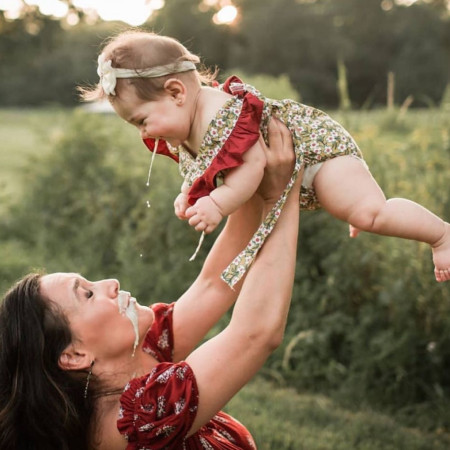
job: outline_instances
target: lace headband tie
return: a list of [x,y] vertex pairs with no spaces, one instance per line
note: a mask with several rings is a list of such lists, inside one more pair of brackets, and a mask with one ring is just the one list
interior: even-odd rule
[[97,72],[100,78],[100,83],[106,95],[116,95],[115,90],[117,78],[155,78],[171,74],[185,72],[197,69],[195,65],[192,61],[182,61],[160,66],[156,66],[148,69],[135,69],[113,68],[111,60],[106,60],[105,56],[103,53],[98,56],[98,65]]

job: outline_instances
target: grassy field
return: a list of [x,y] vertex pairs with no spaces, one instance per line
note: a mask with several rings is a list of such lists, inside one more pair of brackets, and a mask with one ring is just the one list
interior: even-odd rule
[[[228,405],[227,411],[243,422],[253,434],[260,450],[353,450],[442,450],[450,448],[450,436],[441,430],[429,434],[418,428],[407,428],[389,416],[362,408],[348,409],[324,395],[298,393],[290,389],[277,387],[261,379],[256,379],[242,390]],[[20,200],[21,193],[27,188],[27,173],[31,170],[34,158],[47,152],[52,148],[52,144],[64,131],[64,124],[73,111],[54,109],[37,110],[0,110],[0,213],[4,213],[10,204]],[[428,141],[434,138],[449,149],[450,118],[441,111],[412,111],[399,120],[398,115],[387,115],[384,111],[347,113],[338,117],[355,136],[363,149],[373,144],[375,135],[378,145],[386,145],[401,151],[396,153],[398,158],[408,151],[404,138],[407,133],[415,144],[427,148]],[[103,118],[109,125],[122,127],[125,141],[136,156],[136,161],[148,162],[148,152],[134,150],[141,147],[136,131],[126,126],[115,116],[106,114]],[[398,183],[415,182],[413,177],[405,178],[400,174]],[[413,164],[422,165],[422,161],[408,161],[408,167]],[[399,167],[403,170],[401,164],[396,160]]]
[[450,448],[450,436],[438,432],[431,434],[403,426],[390,417],[370,410],[354,410],[344,409],[328,397],[322,395],[300,394],[290,389],[276,388],[264,380],[256,379],[242,390],[228,405],[227,412],[239,419],[248,427],[254,436],[259,450],[421,450],[444,450]]
[[26,186],[26,177],[25,170],[32,158],[48,151],[51,147],[50,143],[54,139],[56,134],[62,132],[65,118],[69,112],[57,109],[46,109],[44,110],[0,110],[0,212],[9,203],[19,198],[22,191]]

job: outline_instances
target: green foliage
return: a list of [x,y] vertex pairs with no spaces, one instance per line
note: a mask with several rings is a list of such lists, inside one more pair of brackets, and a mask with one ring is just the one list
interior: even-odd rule
[[[180,294],[198,271],[201,257],[194,264],[187,261],[197,245],[198,234],[174,218],[171,206],[181,183],[175,163],[157,156],[149,189],[144,185],[151,155],[138,138],[138,133],[115,117],[102,117],[78,111],[67,118],[64,135],[56,139],[52,150],[34,160],[27,177],[27,189],[20,202],[13,207],[9,220],[2,221],[6,232],[33,249],[33,266],[41,266],[50,271],[79,271],[94,279],[108,275],[120,277],[124,286],[133,286],[133,293],[147,303],[150,295],[175,297]],[[179,269],[187,275],[175,283],[173,279]],[[205,254],[213,238],[207,240],[201,255]],[[148,284],[154,276],[157,282]],[[148,209],[147,200],[152,206]]]
[[[395,102],[400,105],[411,94],[414,98],[413,107],[437,105],[441,102],[449,76],[449,14],[443,11],[442,0],[417,1],[414,5],[406,7],[389,0],[234,0],[240,12],[237,22],[233,26],[217,25],[211,21],[217,7],[200,0],[165,1],[165,6],[150,17],[144,28],[177,38],[191,50],[199,55],[207,66],[217,67],[224,72],[236,67],[249,74],[286,75],[305,103],[325,107],[338,107],[343,87],[339,69],[346,68],[349,98],[353,107],[386,104],[386,76],[391,70],[396,75]],[[81,84],[98,82],[95,64],[98,48],[105,38],[125,28],[123,23],[98,22],[91,26],[82,21],[75,27],[64,27],[61,23],[40,14],[37,7],[26,6],[26,14],[14,21],[7,20],[0,9],[0,104],[8,106],[57,104],[72,105],[76,102],[75,86]]]
[[51,147],[55,138],[61,133],[61,127],[67,115],[63,110],[47,108],[39,111],[27,111],[14,109],[0,110],[0,141],[2,145],[2,151],[0,151],[0,166],[1,170],[0,187],[0,213],[10,204],[20,200],[23,191],[26,187],[26,168],[30,166],[30,162],[34,157],[46,154]]
[[282,100],[285,99],[292,99],[296,101],[300,101],[300,96],[294,88],[287,75],[282,74],[277,76],[265,75],[260,74],[250,75],[238,69],[231,70],[225,75],[221,81],[225,81],[228,76],[235,75],[237,76],[246,83],[252,85],[262,92],[265,96],[269,98]]
[[337,61],[341,59],[346,66],[349,94],[353,107],[367,104],[385,104],[386,92],[386,75],[391,70],[395,71],[398,82],[396,101],[401,104],[407,96],[414,95],[417,105],[428,105],[424,98],[430,99],[435,103],[442,97],[448,78],[448,23],[449,17],[424,2],[405,8],[392,2],[390,11],[382,9],[387,3],[380,0],[328,0],[306,1],[287,0],[255,1],[242,0],[238,2],[243,11],[239,37],[231,51],[234,58],[233,63],[246,71],[271,74],[286,73],[307,104],[338,107],[339,100],[336,82],[338,78]]
[[106,37],[118,31],[119,27],[115,24],[97,24],[95,28],[84,25],[65,30],[58,21],[42,15],[35,9],[30,9],[22,18],[11,22],[4,20],[3,11],[0,11],[0,77],[3,81],[0,85],[0,103],[4,106],[69,105],[74,105],[78,102],[76,85],[97,81],[95,62],[100,44]]
[[[264,371],[272,378],[296,388],[332,392],[348,404],[366,403],[394,410],[404,422],[416,423],[415,414],[422,418],[421,426],[429,429],[450,428],[448,405],[450,393],[450,308],[448,283],[440,285],[434,281],[430,250],[427,245],[362,233],[356,240],[348,240],[346,225],[320,211],[302,214],[294,296],[284,343],[268,362]],[[114,116],[61,112],[55,115],[38,113],[33,121],[31,112],[17,118],[16,135],[26,136],[23,154],[28,161],[27,170],[19,159],[1,170],[18,171],[23,184],[18,194],[8,201],[0,218],[1,251],[0,278],[3,289],[33,267],[44,267],[49,271],[79,271],[90,279],[114,276],[143,303],[176,299],[193,280],[214,238],[209,235],[196,262],[187,262],[197,244],[199,235],[174,216],[172,204],[181,183],[176,164],[164,157],[156,157],[149,190],[144,186],[151,155],[141,143],[137,132]],[[448,163],[450,154],[450,118],[441,110],[409,111],[404,116],[386,116],[385,112],[342,112],[336,117],[356,138],[374,175],[388,197],[400,196],[414,199],[448,220],[450,216],[450,200]],[[33,143],[32,122],[51,132],[41,136],[39,145]],[[295,443],[284,441],[287,449]],[[31,158],[32,149],[36,149],[36,156]]]
[[[442,409],[448,400],[450,387],[448,374],[450,339],[450,322],[449,285],[438,285],[434,280],[431,253],[427,245],[403,240],[363,234],[353,241],[348,241],[346,225],[337,222],[323,212],[303,214],[294,299],[284,346],[271,360],[270,367],[283,375],[286,380],[299,388],[339,390],[342,398],[356,399],[379,405],[390,405],[397,409],[414,404],[430,409],[428,427],[450,427],[449,414],[442,414]],[[341,119],[357,138],[374,175],[378,180],[388,197],[400,196],[414,199],[446,219],[450,216],[449,171],[445,167],[450,151],[448,139],[449,118],[436,110],[428,115],[421,113],[405,115],[402,127],[387,131],[384,114],[362,116],[343,115]]]

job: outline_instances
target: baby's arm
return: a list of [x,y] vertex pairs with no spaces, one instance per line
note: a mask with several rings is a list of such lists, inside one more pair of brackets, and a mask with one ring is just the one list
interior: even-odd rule
[[258,187],[262,179],[266,163],[266,159],[263,147],[259,141],[243,154],[243,164],[236,168],[230,170],[225,176],[223,184],[211,192],[209,196],[202,197],[190,208],[186,211],[186,215],[189,219],[189,224],[199,231],[212,232],[217,226],[223,217],[227,216],[248,200],[254,193]]
[[188,200],[188,192],[190,187],[188,183],[184,181],[181,187],[181,191],[180,193],[176,198],[174,202],[174,207],[176,216],[180,219],[183,220],[187,219],[186,212],[187,208],[189,207]]

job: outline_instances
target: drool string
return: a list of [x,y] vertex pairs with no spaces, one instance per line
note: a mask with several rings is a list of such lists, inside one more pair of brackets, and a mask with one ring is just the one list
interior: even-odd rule
[[[153,150],[150,164],[148,174],[146,185],[148,188],[150,184],[150,179],[155,156],[157,152],[159,142],[159,138],[157,138],[156,137],[155,142],[154,150]],[[151,206],[150,202],[147,199],[147,207],[150,208]]]
[[204,240],[205,234],[204,230],[201,235],[196,249],[194,253],[190,258],[189,261],[194,261],[201,247]]

